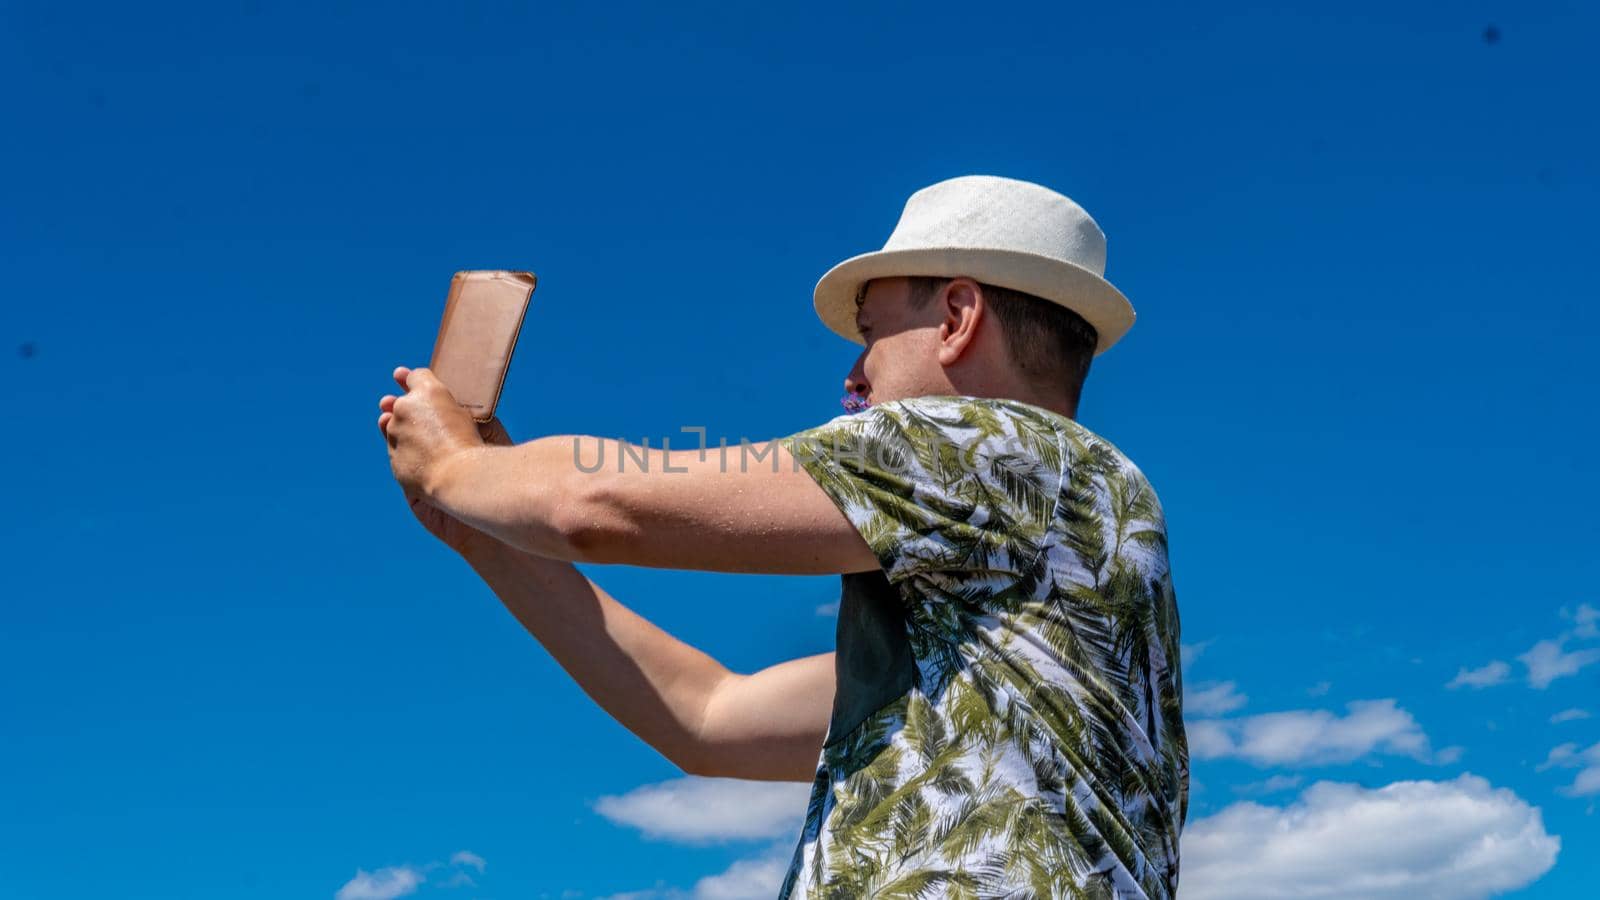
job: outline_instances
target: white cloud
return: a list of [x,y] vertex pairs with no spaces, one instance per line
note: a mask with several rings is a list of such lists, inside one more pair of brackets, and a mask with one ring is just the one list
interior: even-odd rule
[[1288,807],[1273,807],[1245,800],[1187,826],[1182,836],[1181,896],[1186,900],[1277,900],[1288,896],[1308,900],[1407,900],[1424,897],[1440,900],[1478,900],[1526,886],[1552,868],[1560,848],[1560,838],[1545,832],[1540,811],[1506,789],[1495,789],[1481,777],[1465,774],[1449,781],[1400,781],[1375,790],[1349,783],[1317,782]]
[[1590,718],[1591,714],[1587,710],[1579,708],[1570,708],[1556,713],[1550,717],[1550,724],[1558,724],[1570,721],[1585,719]]
[[1573,634],[1578,637],[1586,639],[1600,637],[1600,609],[1585,603],[1580,605],[1572,618],[1575,623]]
[[659,885],[650,889],[610,895],[601,900],[769,900],[777,894],[793,854],[795,843],[784,841],[773,844],[761,853],[735,861],[723,872],[701,878],[691,891]]
[[1200,657],[1212,641],[1208,640],[1192,644],[1180,644],[1180,659],[1181,667],[1186,669]]
[[1203,716],[1214,716],[1226,714],[1244,706],[1248,699],[1246,695],[1237,693],[1235,681],[1205,682],[1194,685],[1193,689],[1185,689],[1184,704],[1185,712]]
[[1580,752],[1576,743],[1564,743],[1551,750],[1545,762],[1537,767],[1537,772],[1555,767],[1579,769],[1572,784],[1559,789],[1561,793],[1572,797],[1600,795],[1600,742]]
[[[339,889],[335,900],[391,900],[414,893],[421,884],[428,880],[428,873],[441,867],[441,863],[434,861],[422,866],[407,865],[381,868],[371,873],[358,868],[356,876]],[[457,852],[450,857],[448,864],[457,867],[470,867],[481,873],[486,869],[486,862],[482,857],[467,850]],[[435,883],[443,887],[477,886],[472,878],[462,871],[456,871],[443,881]]]
[[765,782],[692,776],[640,787],[622,795],[602,797],[595,805],[596,811],[613,822],[638,828],[650,837],[697,843],[724,840],[770,839],[793,834],[798,838],[811,786],[798,782]]
[[1573,675],[1585,667],[1600,660],[1600,648],[1592,648],[1568,652],[1563,649],[1568,635],[1563,635],[1555,639],[1540,641],[1518,658],[1527,668],[1528,683],[1534,688],[1543,689],[1556,679]]
[[1262,795],[1279,792],[1297,787],[1303,781],[1303,776],[1297,775],[1274,775],[1262,781],[1235,786],[1234,791],[1241,794],[1250,795]]
[[1332,686],[1330,681],[1323,680],[1307,689],[1307,694],[1314,697],[1323,696],[1330,692]]
[[474,868],[480,873],[484,872],[486,867],[486,859],[468,850],[463,850],[457,852],[450,857],[449,864]]
[[1576,757],[1577,744],[1569,742],[1560,745],[1552,749],[1543,763],[1536,767],[1536,771],[1543,771],[1557,765],[1565,764]]
[[777,895],[793,854],[794,844],[777,843],[762,855],[736,861],[722,873],[704,878],[696,884],[693,895],[696,900],[770,900]]
[[842,604],[838,600],[827,603],[821,604],[815,607],[815,614],[820,617],[825,617],[838,616]]
[[413,893],[426,878],[420,869],[410,866],[383,867],[370,873],[358,868],[356,875],[336,892],[336,900],[391,900]]
[[1199,759],[1221,758],[1232,754],[1235,748],[1226,723],[1219,720],[1200,720],[1185,723],[1188,749],[1192,758]]
[[[1516,657],[1526,668],[1526,682],[1535,689],[1545,689],[1555,680],[1577,674],[1584,668],[1600,661],[1600,647],[1590,647],[1568,651],[1565,646],[1569,640],[1600,637],[1600,609],[1585,603],[1579,605],[1574,613],[1562,608],[1561,617],[1572,622],[1574,626],[1551,639],[1539,641],[1524,653]],[[1495,660],[1475,669],[1461,668],[1446,687],[1452,689],[1467,687],[1479,689],[1508,682],[1512,668],[1502,660]]]
[[1597,759],[1590,765],[1579,772],[1572,784],[1559,790],[1564,794],[1573,797],[1600,795],[1600,759]]
[[1426,761],[1430,757],[1428,739],[1412,715],[1397,706],[1393,699],[1349,702],[1345,717],[1325,710],[1296,710],[1229,719],[1203,720],[1186,725],[1191,755],[1200,759],[1228,757],[1241,758],[1259,765],[1310,765],[1348,762],[1374,752],[1404,755]]
[[1496,660],[1476,669],[1461,668],[1453,679],[1445,685],[1449,689],[1456,689],[1462,687],[1469,687],[1479,689],[1507,682],[1511,673],[1511,667],[1503,661]]

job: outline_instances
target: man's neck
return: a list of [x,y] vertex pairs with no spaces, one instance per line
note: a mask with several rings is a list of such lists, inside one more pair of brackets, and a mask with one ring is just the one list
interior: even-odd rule
[[1027,397],[1016,397],[1022,402],[1050,410],[1070,419],[1076,419],[1077,407],[1076,403],[1065,398],[1057,397],[1046,398],[1042,397],[1031,398]]
[[1040,392],[1023,389],[1018,387],[1006,388],[986,388],[953,386],[951,392],[961,395],[1013,400],[1049,410],[1070,419],[1076,419],[1077,405],[1076,399],[1056,394],[1047,395]]

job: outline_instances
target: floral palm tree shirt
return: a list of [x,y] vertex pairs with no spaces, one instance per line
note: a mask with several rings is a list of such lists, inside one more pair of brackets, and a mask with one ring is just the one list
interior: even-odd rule
[[1064,415],[1018,401],[958,396],[927,396],[884,403],[779,440],[856,526],[881,563],[880,571],[843,575],[837,651],[837,690],[827,738],[819,758],[804,824],[779,899],[883,896],[1172,898],[1177,888],[1180,831],[1187,812],[1188,754],[1182,720],[1178,614],[1168,567],[1164,519],[1157,497],[1139,470],[1112,445]]

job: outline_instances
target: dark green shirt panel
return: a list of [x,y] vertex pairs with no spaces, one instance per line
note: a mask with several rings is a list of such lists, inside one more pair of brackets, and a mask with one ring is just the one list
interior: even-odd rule
[[916,682],[916,662],[908,639],[906,609],[897,591],[881,570],[842,575],[839,616],[836,634],[836,690],[826,743],[831,746],[846,737],[872,714],[907,693]]

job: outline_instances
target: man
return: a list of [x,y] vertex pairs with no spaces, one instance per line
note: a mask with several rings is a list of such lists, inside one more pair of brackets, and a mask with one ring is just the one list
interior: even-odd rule
[[[603,708],[689,774],[811,782],[807,816],[779,898],[895,896],[1171,898],[1177,890],[1179,837],[1187,810],[1188,757],[1181,708],[1179,629],[1160,503],[1139,470],[1111,445],[1073,420],[1090,361],[1132,326],[1133,308],[1104,278],[1104,235],[1070,199],[1028,182],[973,176],[945,181],[914,193],[884,249],[842,262],[818,282],[814,305],[828,327],[865,347],[844,385],[860,410],[790,437],[720,453],[645,451],[594,438],[547,437],[514,446],[499,428],[485,440],[431,372],[396,369],[404,395],[379,401],[393,471],[419,519],[472,565],[519,620]],[[837,650],[738,675],[635,615],[579,573],[573,561],[739,572],[842,574]],[[634,463],[585,471],[627,449]]]

